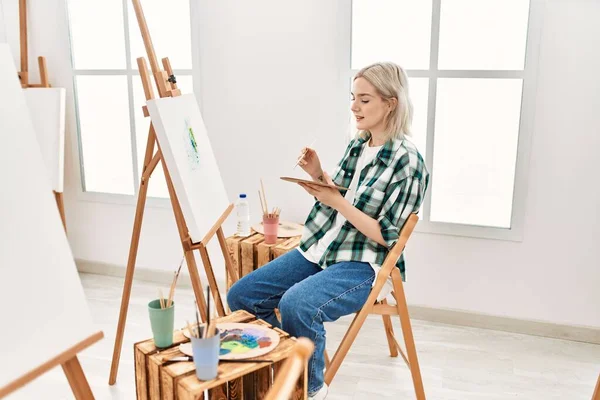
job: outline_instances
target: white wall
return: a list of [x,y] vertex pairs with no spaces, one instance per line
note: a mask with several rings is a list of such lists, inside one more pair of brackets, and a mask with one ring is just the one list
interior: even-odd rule
[[19,8],[18,0],[0,0],[0,41],[8,43],[10,46],[17,68],[20,68],[19,27]]
[[5,13],[3,7],[2,1],[0,1],[0,41],[1,43],[5,43],[7,42],[6,35],[6,23],[4,19],[5,15]]
[[[416,233],[409,247],[407,296],[412,304],[559,323],[600,327],[600,274],[599,225],[600,188],[595,172],[600,170],[600,159],[594,156],[600,144],[600,53],[599,3],[592,0],[549,0],[546,9],[540,56],[535,123],[531,155],[524,239],[521,243]],[[282,206],[284,218],[303,221],[311,202],[298,188],[277,179],[288,171],[299,149],[318,136],[317,148],[328,166],[337,160],[343,150],[348,101],[344,60],[348,38],[348,2],[314,0],[281,4],[277,1],[241,2],[204,0],[198,3],[196,33],[200,39],[198,83],[204,116],[230,199],[240,192],[250,193],[253,211],[260,209],[255,198],[260,176],[264,178],[271,204]],[[66,205],[70,241],[76,258],[121,265],[126,263],[135,206],[84,201],[77,195],[79,185],[76,146],[67,148]],[[172,270],[181,253],[171,209],[147,208],[138,255],[138,267]],[[72,89],[66,24],[63,1],[31,0],[39,13],[50,12],[57,14],[31,26],[41,33],[38,46],[45,46],[52,83]],[[70,94],[68,135],[74,135],[73,106]]]
[[530,166],[524,238],[522,243],[419,234],[410,247],[411,263],[407,293],[413,303],[436,307],[454,308],[497,315],[600,327],[600,249],[600,187],[597,173],[600,169],[600,159],[597,154],[600,143],[600,76],[600,28],[597,23],[600,13],[599,1],[548,1],[541,43],[535,123]]

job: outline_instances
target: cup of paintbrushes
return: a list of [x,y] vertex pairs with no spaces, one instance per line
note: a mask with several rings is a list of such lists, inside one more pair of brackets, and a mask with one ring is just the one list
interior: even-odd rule
[[196,375],[198,379],[205,381],[215,379],[217,376],[219,360],[220,346],[220,331],[211,323],[207,329],[205,324],[199,326],[197,330],[192,329],[196,333],[191,335],[191,339],[194,363],[196,368]]
[[165,348],[171,346],[173,343],[174,319],[174,303],[172,300],[167,308],[167,299],[161,298],[153,300],[148,303],[149,316],[155,344],[156,348]]
[[265,240],[265,244],[275,244],[277,240],[278,235],[279,221],[279,217],[278,213],[273,212],[275,213],[263,214],[263,225]]

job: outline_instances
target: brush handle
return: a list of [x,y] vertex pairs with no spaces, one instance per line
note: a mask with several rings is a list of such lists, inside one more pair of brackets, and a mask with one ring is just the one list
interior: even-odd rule
[[193,329],[190,323],[188,322],[190,321],[186,321],[187,325],[187,329],[190,335],[191,336],[193,337],[197,337],[194,333]]
[[206,333],[205,337],[210,337],[214,336],[215,332],[215,321],[213,320],[208,324],[206,329]]
[[269,210],[265,192],[262,177],[260,180],[261,184],[262,194],[264,198],[265,208],[267,211],[268,214],[268,210]]
[[206,311],[207,319],[207,328],[205,331],[204,336],[205,338],[208,337],[208,326],[209,328],[211,322],[210,311],[211,300],[210,299],[210,287],[208,284],[207,289],[207,307]]

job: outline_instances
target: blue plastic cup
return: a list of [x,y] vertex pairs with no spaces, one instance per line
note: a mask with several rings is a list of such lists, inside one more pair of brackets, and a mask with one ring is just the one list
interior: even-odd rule
[[206,339],[193,337],[191,338],[194,361],[196,369],[196,375],[198,379],[205,381],[215,379],[217,375],[219,361],[220,345],[220,331],[216,329],[216,334]]

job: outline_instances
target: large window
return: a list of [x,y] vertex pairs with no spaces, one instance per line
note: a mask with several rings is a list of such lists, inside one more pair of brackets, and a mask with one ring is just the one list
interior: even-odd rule
[[[147,57],[131,0],[103,0],[101,6],[94,0],[68,0],[71,44],[83,190],[87,192],[105,193],[121,195],[135,195],[138,189],[147,140],[150,121],[143,116],[142,109],[145,99],[136,61],[138,57]],[[154,46],[158,57],[169,57],[180,88],[185,92],[192,92],[192,61],[189,0],[161,0],[143,0],[142,5]],[[169,197],[160,163],[150,179],[148,195],[154,197]],[[165,23],[165,14],[171,23]]]
[[526,165],[533,115],[534,80],[539,38],[539,0],[352,0],[350,75],[365,66],[376,61],[393,61],[404,67],[409,75],[410,94],[415,108],[412,139],[424,157],[431,173],[431,185],[421,215],[420,228],[425,231],[473,236],[520,240],[526,185]]

